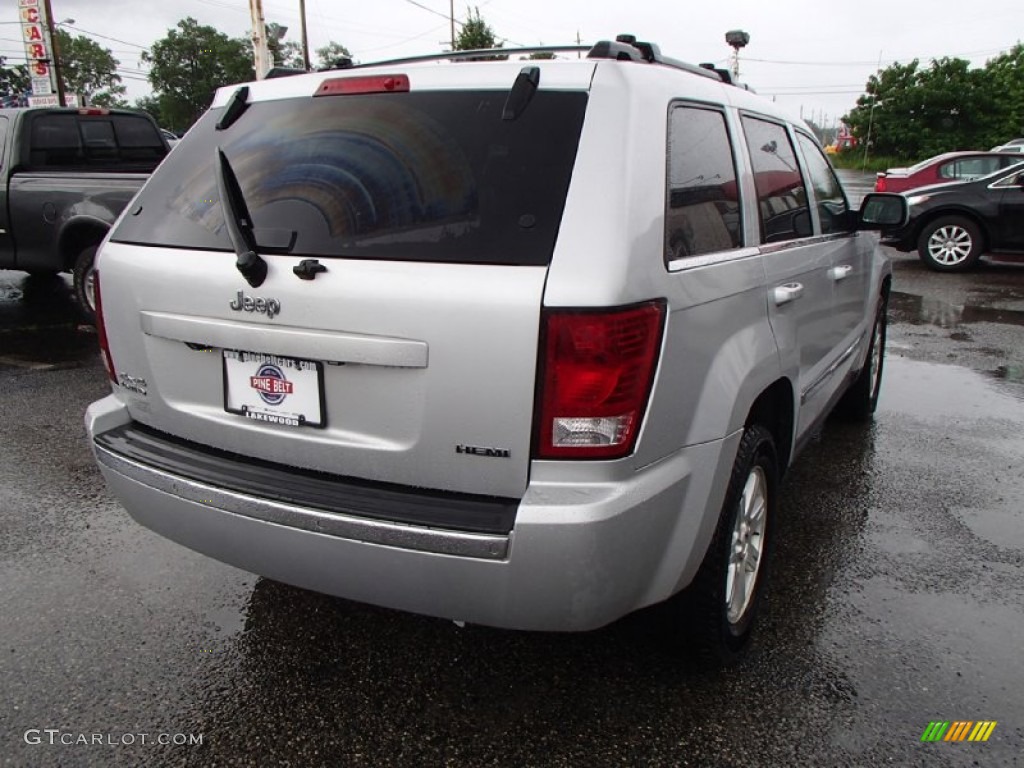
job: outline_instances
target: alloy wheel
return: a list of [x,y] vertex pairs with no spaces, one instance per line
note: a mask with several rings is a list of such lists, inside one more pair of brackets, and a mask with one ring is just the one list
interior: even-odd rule
[[731,543],[727,569],[725,596],[728,622],[735,625],[742,620],[754,594],[762,558],[768,510],[768,491],[766,475],[762,467],[755,465],[751,469],[743,489],[731,537]]
[[936,263],[946,266],[955,266],[965,261],[971,253],[973,242],[970,232],[958,225],[948,225],[937,228],[930,236],[927,243],[928,253]]

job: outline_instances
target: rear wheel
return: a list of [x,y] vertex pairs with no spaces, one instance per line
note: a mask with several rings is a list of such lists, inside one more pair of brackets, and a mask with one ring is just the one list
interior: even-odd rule
[[76,259],[73,271],[75,297],[81,314],[84,320],[90,323],[95,323],[95,271],[94,262],[97,246],[93,245],[82,250]]
[[918,253],[924,264],[935,271],[965,271],[974,267],[982,252],[982,237],[978,226],[971,220],[958,216],[948,216],[934,220],[925,226],[918,238]]
[[695,579],[689,587],[669,602],[670,617],[675,629],[687,650],[713,666],[728,666],[738,662],[750,639],[763,589],[772,539],[773,518],[778,474],[775,445],[771,433],[757,424],[747,427],[741,440],[721,515],[715,534]]

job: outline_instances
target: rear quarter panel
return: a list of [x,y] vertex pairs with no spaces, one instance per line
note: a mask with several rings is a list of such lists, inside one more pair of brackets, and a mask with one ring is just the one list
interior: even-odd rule
[[12,231],[17,247],[16,268],[58,270],[68,268],[67,258],[75,254],[61,254],[60,241],[73,227],[81,226],[108,229],[120,213],[141,187],[147,176],[143,174],[70,174],[41,172],[13,174],[9,186],[9,209]]
[[[700,260],[678,262],[671,272],[665,263],[666,149],[669,104],[676,100],[729,105],[734,95],[747,93],[708,79],[682,73],[668,78],[660,68],[615,66],[597,66],[572,181],[545,292],[546,307],[613,306],[665,297],[669,312],[658,372],[634,461],[636,467],[648,465],[685,446],[722,438],[742,427],[753,399],[779,375],[778,357],[767,319],[764,268],[756,248],[734,252],[728,260],[702,266]],[[730,119],[738,164],[743,168],[738,142],[743,140]],[[772,106],[758,101],[763,110]]]

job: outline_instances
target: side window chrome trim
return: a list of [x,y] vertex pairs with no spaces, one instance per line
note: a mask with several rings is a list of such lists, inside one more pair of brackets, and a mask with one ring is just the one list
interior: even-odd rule
[[760,255],[761,249],[757,246],[747,246],[735,249],[679,258],[666,263],[667,268],[670,273],[676,273],[685,271],[695,268],[710,266],[749,258]]
[[856,230],[847,232],[831,233],[773,243],[768,243],[762,244],[756,248],[762,255],[772,254],[787,250],[817,245],[839,239],[843,239],[856,237],[858,233]]

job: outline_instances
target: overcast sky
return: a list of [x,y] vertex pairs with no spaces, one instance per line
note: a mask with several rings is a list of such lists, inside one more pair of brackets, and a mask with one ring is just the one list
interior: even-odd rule
[[[724,32],[738,28],[750,33],[750,44],[741,54],[741,77],[760,93],[773,96],[791,109],[829,124],[850,109],[877,65],[954,55],[971,60],[976,67],[1011,47],[1024,36],[1024,0],[984,0],[971,4],[956,0],[712,0],[704,2],[685,0],[481,0],[473,3],[506,46],[573,43],[578,33],[585,44],[626,32],[659,44],[665,54],[693,62],[714,61],[725,66],[731,51],[724,42]],[[73,18],[75,29],[115,51],[131,99],[149,92],[140,53],[186,15],[235,37],[249,32],[248,0],[51,0],[56,21]],[[447,0],[306,0],[310,51],[332,40],[345,44],[361,62],[439,51],[450,36]],[[23,58],[16,0],[0,0],[0,49],[12,64]],[[299,0],[263,0],[265,19],[289,27],[287,39],[299,40]],[[467,3],[455,2],[456,19],[465,18]]]

